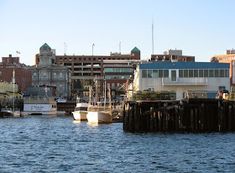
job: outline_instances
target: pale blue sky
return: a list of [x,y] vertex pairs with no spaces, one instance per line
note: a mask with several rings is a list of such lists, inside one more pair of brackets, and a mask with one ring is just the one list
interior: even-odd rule
[[66,54],[90,55],[92,51],[92,44],[95,43],[94,54],[99,55],[108,55],[112,52],[119,52],[119,42],[121,42],[121,53],[129,53],[133,47],[137,46],[141,51],[142,59],[146,59],[150,57],[152,50],[152,18],[154,21],[154,27],[155,53],[163,53],[163,51],[170,49],[183,49],[183,54],[190,55],[195,55],[197,61],[208,61],[215,54],[223,54],[228,49],[235,48],[234,42],[235,38],[235,14],[234,10],[235,4],[235,0],[82,0],[0,0],[0,56],[16,55],[15,51],[20,51],[21,62],[30,65],[34,64],[35,54],[38,53],[40,46],[46,42],[55,50],[58,55],[64,54],[64,43],[68,44]]

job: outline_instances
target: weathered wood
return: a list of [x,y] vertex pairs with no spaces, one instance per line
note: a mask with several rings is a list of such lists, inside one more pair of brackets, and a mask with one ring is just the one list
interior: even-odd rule
[[214,99],[188,99],[190,100],[172,101],[150,101],[128,102],[125,103],[123,115],[123,130],[130,132],[220,132],[235,131],[235,102],[230,101],[226,101]]

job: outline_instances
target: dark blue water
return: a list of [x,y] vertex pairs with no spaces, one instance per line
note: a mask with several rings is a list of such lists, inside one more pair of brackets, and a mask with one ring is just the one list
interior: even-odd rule
[[15,118],[0,119],[0,131],[1,135],[0,146],[0,172],[22,172],[83,172],[181,172],[235,172],[235,133],[187,134],[134,134],[122,132],[122,124],[101,125],[93,127],[85,123],[74,123],[71,117],[66,117],[32,116],[32,117],[13,119]]

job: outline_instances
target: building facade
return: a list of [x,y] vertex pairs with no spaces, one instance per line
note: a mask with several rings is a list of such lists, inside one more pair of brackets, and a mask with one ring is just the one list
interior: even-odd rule
[[18,57],[14,57],[11,55],[8,56],[10,57],[2,57],[2,61],[0,64],[0,81],[5,82],[11,83],[13,78],[13,71],[15,71],[15,82],[18,86],[20,91],[23,92],[32,84],[32,74],[30,70],[29,71],[29,67],[24,64],[20,63],[20,58]]
[[[98,79],[100,84],[104,83],[104,79],[107,84],[107,86],[111,88],[114,96],[118,91],[120,91],[130,75],[133,75],[133,68],[135,68],[135,62],[138,62],[140,59],[140,50],[136,47],[132,49],[130,54],[112,53],[109,56],[105,55],[101,56],[91,55],[75,55],[71,56],[67,55],[57,55],[55,60],[57,65],[61,65],[69,68],[71,71],[72,90],[75,95],[81,93],[87,96],[89,95],[89,86],[94,85],[94,80]],[[100,94],[102,91],[104,87],[100,86]],[[123,93],[125,90],[123,88]]]
[[154,91],[174,91],[176,94],[176,99],[182,99],[187,91],[203,91],[209,93],[214,96],[209,96],[214,98],[219,88],[224,88],[228,90],[230,89],[229,70],[229,63],[196,62],[148,62],[150,63],[145,63],[138,65],[134,78],[133,87],[132,89],[134,92],[147,90]]
[[40,47],[40,53],[36,55],[36,65],[32,67],[31,66],[32,78],[32,86],[36,86],[41,87],[48,88],[52,91],[52,95],[58,97],[62,97],[66,98],[70,97],[70,72],[68,68],[63,66],[60,66],[55,63],[55,50],[51,49],[46,43]]
[[235,51],[233,48],[232,50],[228,50],[227,49],[226,54],[222,55],[216,55],[211,58],[217,60],[219,61],[217,62],[224,63],[229,63],[230,65],[230,81],[232,86],[235,86]]
[[183,55],[182,50],[175,50],[177,49],[173,50],[171,49],[167,51],[166,51],[162,54],[152,54],[151,57],[151,61],[168,61],[175,62],[177,61],[182,62],[180,61],[189,62],[195,62],[195,56],[191,56]]

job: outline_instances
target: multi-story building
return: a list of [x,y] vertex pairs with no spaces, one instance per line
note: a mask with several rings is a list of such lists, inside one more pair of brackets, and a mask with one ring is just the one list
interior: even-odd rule
[[229,63],[230,65],[230,77],[231,85],[234,86],[235,86],[235,51],[233,48],[232,50],[228,50],[227,49],[226,54],[222,55],[216,55],[212,57],[212,60],[219,61],[217,62],[224,63]]
[[61,97],[65,97],[66,98],[70,96],[70,72],[68,68],[64,66],[61,66],[55,63],[56,56],[55,55],[55,50],[51,49],[46,43],[40,47],[40,52],[36,56],[36,65],[32,67],[31,66],[32,76],[32,86],[36,86],[43,87],[47,88],[51,90],[53,96]]
[[131,90],[135,92],[140,91],[148,90],[153,91],[174,91],[176,94],[176,99],[182,99],[187,91],[201,91],[205,92],[209,95],[211,95],[207,97],[214,97],[219,89],[220,88],[230,89],[229,70],[229,63],[196,62],[164,62],[161,61],[157,62],[153,62],[143,63],[138,65],[136,71],[133,84]]
[[2,61],[0,64],[0,81],[7,82],[9,83],[13,81],[13,71],[15,71],[15,82],[18,86],[20,91],[23,92],[30,86],[31,86],[32,80],[32,75],[30,69],[29,71],[29,67],[24,64],[20,63],[20,58],[18,57],[13,57],[10,53],[9,57],[2,57]]
[[[62,65],[69,68],[71,71],[72,88],[73,92],[77,94],[78,92],[84,95],[88,96],[88,86],[93,85],[93,80],[99,80],[99,85],[103,85],[104,81],[101,80],[106,80],[107,86],[111,87],[113,91],[113,95],[119,90],[120,90],[127,80],[130,75],[133,75],[133,69],[135,66],[133,65],[135,62],[140,60],[140,49],[136,48],[132,49],[130,54],[112,53],[109,56],[105,55],[100,56],[94,55],[57,55],[55,60],[57,65]],[[103,88],[99,86],[101,93]]]
[[174,62],[178,61],[193,62],[195,61],[195,56],[191,56],[183,55],[182,50],[178,50],[174,49],[176,50],[169,49],[171,50],[166,51],[162,54],[152,54],[151,57],[151,61],[170,61]]

